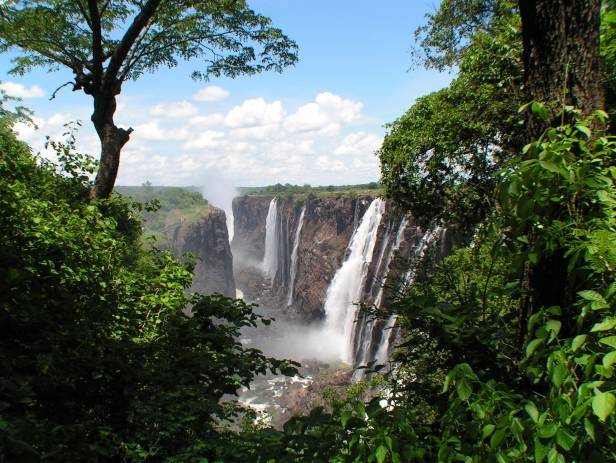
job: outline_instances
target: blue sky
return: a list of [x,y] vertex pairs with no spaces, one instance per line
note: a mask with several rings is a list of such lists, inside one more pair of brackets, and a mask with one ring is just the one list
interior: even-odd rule
[[[206,185],[228,188],[233,186],[290,183],[321,185],[360,183],[377,180],[379,176],[378,162],[374,155],[385,133],[384,125],[401,115],[417,97],[448,85],[452,75],[417,69],[409,71],[413,32],[424,20],[425,13],[436,8],[438,2],[419,0],[386,0],[378,2],[367,0],[249,0],[253,9],[267,16],[299,45],[300,63],[281,74],[272,73],[234,79],[216,79],[206,83],[192,81],[189,76],[198,63],[186,63],[172,70],[164,69],[124,85],[115,119],[120,125],[133,127],[135,132],[124,150],[118,180],[119,184],[139,184],[147,180],[160,185]],[[23,104],[35,111],[39,130],[21,126],[16,129],[38,150],[45,135],[60,136],[63,123],[80,118],[84,124],[79,136],[81,148],[97,156],[97,140],[89,123],[91,101],[87,96],[62,90],[55,100],[49,102],[49,96],[57,86],[69,80],[70,75],[63,72],[49,74],[37,71],[23,77],[0,74],[6,92],[25,96]],[[1,70],[10,68],[8,56],[1,56]]]

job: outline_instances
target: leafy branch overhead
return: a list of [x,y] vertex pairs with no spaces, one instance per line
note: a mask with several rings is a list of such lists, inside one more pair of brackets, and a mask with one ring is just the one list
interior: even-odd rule
[[43,2],[21,1],[9,1],[0,7],[0,52],[16,48],[22,52],[14,61],[13,73],[21,75],[40,65],[54,71],[62,66],[70,69],[74,75],[74,90],[83,90],[86,94],[93,95],[105,89],[111,89],[127,80],[135,80],[146,72],[153,72],[161,66],[176,67],[181,60],[202,59],[201,66],[191,75],[195,78],[219,77],[223,75],[231,77],[274,70],[279,72],[297,61],[297,46],[278,29],[270,26],[271,20],[250,10],[244,1],[163,1],[159,0],[131,1],[60,0]]
[[115,126],[116,95],[120,94],[125,81],[138,79],[143,73],[156,71],[161,66],[172,68],[184,61],[199,60],[198,68],[191,74],[194,79],[207,79],[211,77],[249,75],[272,70],[280,72],[297,61],[297,45],[271,24],[270,19],[251,10],[244,0],[180,1],[158,0],[137,1],[87,0],[9,1],[0,4],[0,53],[15,50],[19,53],[13,62],[12,74],[23,74],[36,67],[43,67],[52,71],[67,67],[72,72],[73,80],[57,88],[52,97],[64,86],[72,85],[74,91],[82,91],[93,98],[94,109],[91,118],[101,143],[100,167],[90,195],[91,199],[108,197],[113,188],[119,167],[121,149],[128,141],[133,130]]

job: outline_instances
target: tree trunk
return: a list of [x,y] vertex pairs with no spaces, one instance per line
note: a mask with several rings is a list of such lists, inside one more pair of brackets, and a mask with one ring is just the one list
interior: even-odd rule
[[[603,108],[604,102],[601,84],[599,44],[600,40],[600,18],[601,0],[518,0],[522,20],[523,54],[525,74],[525,86],[528,100],[542,102],[548,107],[552,123],[561,116],[562,105],[569,105],[581,110],[584,116],[597,109]],[[547,128],[546,124],[529,117],[527,129],[529,140],[534,140]]]
[[101,145],[101,154],[99,167],[94,184],[90,191],[90,199],[103,199],[109,197],[113,189],[119,168],[121,148],[128,142],[132,129],[125,130],[116,126],[113,119],[116,107],[115,95],[107,95],[94,97],[94,111],[91,118],[97,132]]
[[[604,97],[601,84],[600,63],[600,24],[601,0],[518,0],[522,22],[523,53],[525,90],[528,101],[542,102],[548,110],[548,121],[544,122],[529,114],[526,123],[527,142],[536,140],[548,127],[558,125],[563,114],[563,106],[568,105],[581,110],[583,117],[604,106]],[[549,253],[545,252],[536,265],[526,263],[522,272],[522,285],[525,290],[520,300],[518,349],[523,357],[522,347],[527,340],[527,321],[536,308],[554,306],[565,307],[571,303],[572,293],[566,269],[566,259],[562,253]],[[536,230],[532,226],[527,231],[532,246],[536,239]]]

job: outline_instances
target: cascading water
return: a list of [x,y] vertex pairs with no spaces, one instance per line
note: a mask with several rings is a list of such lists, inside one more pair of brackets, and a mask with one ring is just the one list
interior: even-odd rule
[[[394,255],[399,249],[404,237],[404,233],[408,224],[408,217],[404,216],[401,220],[396,235],[395,240],[385,258],[383,266],[383,281],[380,281],[378,291],[374,299],[374,303],[375,307],[379,307],[382,301],[384,287],[383,284],[389,272],[389,268]],[[358,345],[358,351],[356,355],[356,364],[363,365],[374,359],[370,358],[371,349],[373,341],[374,331],[377,324],[375,320],[372,319],[366,322],[359,333],[360,337]],[[388,337],[389,319],[388,323],[382,331],[381,335],[381,339]],[[388,245],[385,241],[384,248]]]
[[[407,273],[403,277],[403,284],[406,288],[414,282],[416,275],[416,266],[423,258],[428,248],[436,241],[440,240],[442,234],[446,229],[440,226],[435,225],[423,235],[417,246],[413,251],[411,259],[411,266]],[[391,349],[394,343],[395,337],[394,329],[398,318],[395,314],[390,316],[383,330],[383,334],[377,350],[375,356],[376,363],[383,364],[387,362],[391,354]]]
[[341,359],[348,363],[353,363],[352,335],[357,313],[356,303],[360,302],[362,291],[377,239],[377,233],[385,208],[385,202],[377,197],[369,206],[352,236],[347,251],[347,257],[336,273],[327,291],[324,309],[326,314],[325,329],[325,334],[336,339]]
[[293,302],[294,288],[295,280],[297,272],[298,262],[298,254],[301,235],[304,219],[305,214],[306,206],[304,205],[301,210],[293,243],[293,248],[291,258],[291,260],[289,290],[287,302],[287,306],[291,306]]
[[262,269],[268,278],[273,279],[276,275],[278,264],[278,251],[279,245],[278,222],[278,198],[274,197],[270,202],[266,219],[265,246],[265,250],[262,265]]

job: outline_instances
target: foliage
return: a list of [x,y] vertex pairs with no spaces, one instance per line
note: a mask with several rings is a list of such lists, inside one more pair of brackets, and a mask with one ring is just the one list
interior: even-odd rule
[[243,195],[255,195],[274,194],[278,195],[283,194],[299,195],[325,193],[323,194],[345,192],[355,192],[363,190],[378,190],[382,187],[377,181],[365,184],[347,185],[312,186],[308,184],[301,185],[281,184],[272,185],[261,187],[242,187],[238,188],[238,192]]
[[271,27],[269,18],[256,14],[242,0],[198,2],[194,1],[166,2],[151,0],[144,2],[109,1],[88,3],[72,0],[53,0],[49,1],[15,1],[3,2],[0,12],[0,52],[18,48],[21,54],[14,59],[15,66],[11,71],[20,75],[39,65],[53,70],[65,65],[75,76],[74,87],[90,94],[103,80],[134,80],[146,72],[151,72],[162,66],[175,67],[181,61],[201,58],[204,68],[193,73],[195,78],[226,75],[231,77],[271,70],[280,70],[296,61],[296,45],[278,29]]
[[428,68],[443,70],[458,65],[470,47],[478,32],[487,35],[494,35],[494,27],[498,25],[497,18],[511,15],[516,8],[515,3],[508,0],[444,0],[436,11],[426,15],[426,24],[419,27],[415,32],[415,47],[412,52],[416,62]]
[[140,249],[140,221],[131,210],[130,204],[119,198],[92,203],[86,201],[89,186],[70,147],[62,147],[64,173],[57,173],[58,167],[31,156],[29,148],[18,141],[4,122],[0,127],[0,251],[0,458],[4,461],[210,461],[229,448],[236,435],[224,427],[224,420],[233,418],[237,407],[221,403],[223,395],[233,396],[240,385],[247,385],[255,375],[269,370],[293,372],[288,363],[266,358],[256,349],[246,349],[237,341],[240,327],[269,321],[253,313],[250,305],[216,295],[206,297],[184,293],[191,282],[190,268],[175,261],[168,253]]
[[166,240],[165,236],[170,228],[184,222],[189,222],[207,216],[211,210],[209,202],[194,188],[152,186],[151,184],[147,183],[141,186],[117,186],[114,191],[134,201],[136,208],[140,213],[144,223],[146,235],[155,234],[153,235]]
[[[397,351],[384,406],[375,399],[369,404],[346,402],[354,411],[319,415],[317,410],[298,430],[287,430],[286,445],[294,450],[293,436],[305,444],[301,454],[310,456],[319,449],[336,448],[328,457],[317,461],[520,462],[613,461],[616,456],[616,391],[613,380],[616,361],[616,245],[616,138],[594,137],[590,129],[596,122],[578,120],[576,124],[550,129],[540,139],[526,146],[511,168],[502,171],[498,189],[501,207],[486,221],[470,247],[460,248],[435,267],[425,266],[414,285],[390,306],[405,322],[407,335]],[[522,316],[520,300],[525,291],[520,278],[526,265],[539,270],[542,262],[561,254],[566,257],[565,286],[572,296],[559,306],[539,306],[526,318]],[[600,111],[596,116],[604,121],[608,116]]]
[[[387,196],[418,217],[443,218],[447,223],[456,224],[468,234],[488,213],[491,207],[494,189],[497,182],[495,173],[506,164],[511,155],[520,146],[521,130],[515,108],[522,104],[522,74],[520,28],[519,18],[510,7],[498,7],[499,15],[490,14],[479,22],[488,22],[490,33],[479,31],[468,37],[456,61],[459,66],[459,74],[449,87],[420,98],[403,116],[388,126],[388,132],[378,153],[382,169],[382,180]],[[449,8],[459,9],[465,4],[464,11],[455,14],[470,14],[465,8],[489,8],[483,4],[500,2],[445,2],[430,24],[434,40],[445,40],[440,34],[445,34],[449,26],[462,28],[462,19],[451,19]]]

